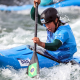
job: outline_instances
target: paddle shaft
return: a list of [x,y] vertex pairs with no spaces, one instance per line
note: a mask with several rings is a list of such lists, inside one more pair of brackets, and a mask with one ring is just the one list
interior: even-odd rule
[[51,55],[46,56],[46,55],[39,53],[41,52],[36,52],[39,54],[47,58],[57,62],[58,63],[62,63],[62,62]]
[[[37,37],[37,28],[38,22],[37,24],[38,20],[38,3],[36,3],[36,7],[35,16],[35,35],[33,36]],[[34,52],[36,55],[36,43],[34,43]]]

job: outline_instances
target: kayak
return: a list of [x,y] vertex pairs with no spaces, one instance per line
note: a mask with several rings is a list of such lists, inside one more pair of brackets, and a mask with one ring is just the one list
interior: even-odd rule
[[[62,7],[75,6],[80,6],[80,0],[63,0],[63,1],[53,4],[45,6],[39,6],[39,8],[45,8],[52,7],[57,8]],[[16,6],[8,6],[2,5],[4,6],[0,6],[0,10],[3,11],[19,11],[31,9],[33,5],[28,5]]]
[[[0,68],[6,68],[13,67],[14,69],[27,68],[31,59],[33,55],[33,51],[26,46],[28,45],[20,45],[22,46],[18,46],[13,48],[2,50],[0,50]],[[59,65],[59,63],[55,61],[43,56],[39,54],[37,54],[39,62],[39,67],[42,68],[47,67],[47,68],[57,65]],[[73,59],[78,63],[80,63],[80,57],[74,57]]]

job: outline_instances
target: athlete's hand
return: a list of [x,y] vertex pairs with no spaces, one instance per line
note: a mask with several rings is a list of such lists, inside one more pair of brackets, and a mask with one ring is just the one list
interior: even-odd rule
[[33,42],[39,45],[40,45],[41,42],[39,38],[37,37],[35,37],[31,40],[33,40]]
[[31,40],[33,40],[33,42],[44,48],[45,48],[45,43],[40,41],[41,40],[37,37],[35,37]]
[[41,0],[34,0],[34,8],[36,8],[36,3],[38,3],[38,6],[40,4]]

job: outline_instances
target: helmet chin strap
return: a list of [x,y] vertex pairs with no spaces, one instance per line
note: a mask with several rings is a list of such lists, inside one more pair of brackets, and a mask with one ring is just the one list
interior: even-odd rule
[[[59,21],[58,19],[57,22],[54,22],[55,26],[55,31],[54,31],[55,33],[58,27],[57,26],[57,25]],[[58,24],[58,26],[59,26],[59,25]]]

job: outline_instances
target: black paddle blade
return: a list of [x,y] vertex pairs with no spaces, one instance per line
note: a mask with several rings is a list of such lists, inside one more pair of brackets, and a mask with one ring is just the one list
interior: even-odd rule
[[32,77],[33,78],[39,78],[39,64],[37,54],[33,53],[33,55],[29,65],[27,69],[27,72],[28,76]]

